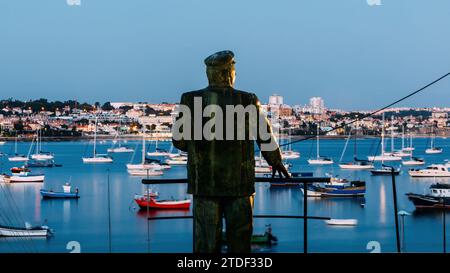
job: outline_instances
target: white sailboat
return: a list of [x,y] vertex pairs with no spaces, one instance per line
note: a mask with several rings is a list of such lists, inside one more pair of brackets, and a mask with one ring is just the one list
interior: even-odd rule
[[112,163],[113,161],[113,159],[107,155],[101,154],[97,154],[96,148],[97,132],[97,125],[98,119],[96,116],[95,120],[95,124],[94,141],[93,156],[91,157],[83,157],[82,159],[83,163]]
[[319,143],[320,143],[319,137],[320,127],[318,123],[317,128],[317,134],[316,139],[317,137],[316,154],[316,158],[314,159],[308,159],[308,163],[312,165],[327,165],[332,164],[334,163],[332,159],[326,157],[320,156],[320,147]]
[[300,158],[300,152],[292,150],[292,146],[291,142],[292,142],[290,130],[289,128],[289,139],[288,137],[289,144],[287,149],[281,152],[282,154],[282,158],[285,159],[295,159]]
[[180,154],[177,156],[172,156],[168,159],[165,162],[170,165],[187,165],[187,161],[188,159],[186,155]]
[[[358,122],[356,122],[356,127],[354,141],[354,160],[351,162],[344,162],[339,164],[340,169],[353,170],[362,170],[373,169],[374,167],[373,163],[369,161],[365,160],[359,160],[357,157],[357,136]],[[344,149],[341,155],[341,157],[339,161],[342,162],[342,159],[344,155],[349,141],[351,136],[351,132],[350,132],[344,147]]]
[[442,153],[443,149],[438,147],[434,147],[435,134],[434,133],[434,126],[432,126],[432,128],[431,135],[432,133],[431,139],[430,148],[426,149],[425,152],[427,154],[438,154]]
[[[405,148],[405,138],[404,127],[402,124],[402,147],[400,150],[396,151],[394,147],[393,131],[391,131],[392,154],[395,156],[406,157],[410,157],[412,153],[410,152],[412,151],[406,151]],[[393,119],[393,116],[392,117]]]
[[[120,121],[119,127],[116,133],[115,137],[113,141],[113,145],[112,147],[107,149],[107,152],[110,153],[125,153],[134,152],[134,149],[130,148],[126,146],[122,146],[121,143],[119,131],[120,131],[121,123]],[[118,147],[115,147],[115,144],[118,143]]]
[[[145,141],[145,135],[143,132],[142,145],[142,156],[141,163],[137,164],[132,164],[130,163],[126,165],[128,170],[145,170],[149,169],[157,171],[162,171],[163,169],[167,169],[171,167],[168,165],[162,165],[155,162],[148,163],[146,160]],[[139,172],[134,172],[137,173]]]
[[153,152],[147,152],[147,155],[150,156],[169,156],[170,154],[170,152],[162,149],[158,148],[158,140],[155,141],[156,148],[155,146],[155,151]]
[[387,153],[385,150],[385,144],[384,140],[385,134],[385,123],[384,112],[382,115],[382,125],[381,144],[381,153],[380,155],[372,156],[368,156],[368,160],[371,161],[401,161],[402,159],[402,157],[394,155],[393,153]]
[[43,152],[42,149],[42,135],[41,130],[37,130],[36,137],[36,150],[35,148],[36,153],[31,155],[31,158],[35,160],[41,161],[50,160],[54,159],[54,155],[51,153]]
[[17,153],[17,141],[18,137],[16,135],[15,142],[15,148],[14,155],[7,158],[11,162],[24,162],[29,160],[28,156],[27,156],[20,154]]
[[409,134],[409,142],[408,146],[403,149],[404,151],[411,152],[415,150],[415,148],[413,146],[413,140],[411,132]]

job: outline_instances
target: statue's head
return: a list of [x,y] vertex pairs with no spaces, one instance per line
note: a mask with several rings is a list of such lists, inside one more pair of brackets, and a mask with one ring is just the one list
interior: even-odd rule
[[206,72],[210,86],[225,87],[229,86],[233,87],[235,81],[234,52],[227,50],[215,53],[206,58],[204,61],[206,65]]

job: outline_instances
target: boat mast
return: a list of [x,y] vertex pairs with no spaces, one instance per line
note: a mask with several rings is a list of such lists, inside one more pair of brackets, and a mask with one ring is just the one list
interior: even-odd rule
[[319,155],[320,148],[319,147],[319,122],[317,125],[317,152],[316,150],[317,154],[317,158],[318,160],[320,156]]
[[359,126],[358,121],[358,116],[356,116],[356,126],[354,138],[354,159],[357,158],[357,134]]
[[432,124],[431,131],[431,147],[429,148],[433,149],[434,145],[434,127]]
[[406,149],[405,148],[404,143],[405,145],[404,137],[405,139],[405,131],[403,123],[402,125],[402,150]]
[[394,152],[395,148],[394,150],[394,132],[393,128],[395,127],[393,127],[394,121],[394,117],[392,114],[391,119],[391,129],[390,127],[391,131],[391,152]]
[[381,156],[383,156],[385,152],[384,143],[385,127],[385,116],[383,111],[382,118],[382,125],[381,142]]
[[97,130],[97,122],[98,118],[96,115],[95,120],[95,124],[94,139],[93,157],[94,158],[96,158],[96,146]]
[[142,163],[144,166],[145,162],[145,130],[143,129],[142,145]]

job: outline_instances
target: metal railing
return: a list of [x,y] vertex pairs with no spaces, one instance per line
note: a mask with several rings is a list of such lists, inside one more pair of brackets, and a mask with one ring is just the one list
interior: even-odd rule
[[[304,253],[308,253],[308,219],[315,220],[330,220],[330,217],[312,216],[308,216],[308,211],[307,200],[308,202],[307,186],[308,184],[317,183],[324,183],[332,181],[330,177],[294,177],[288,178],[266,177],[255,177],[255,182],[260,183],[265,183],[282,184],[287,182],[290,184],[303,184],[304,195],[303,202],[303,215],[253,215],[254,218],[274,218],[297,219],[303,219],[303,245]],[[188,182],[187,179],[166,179],[152,178],[142,179],[142,184],[148,185],[161,184],[185,184]],[[162,220],[185,219],[191,219],[194,217],[192,216],[177,216],[155,217],[148,217],[147,221]]]

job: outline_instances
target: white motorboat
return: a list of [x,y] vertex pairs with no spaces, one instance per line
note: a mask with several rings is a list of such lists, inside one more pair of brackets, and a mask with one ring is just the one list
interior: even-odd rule
[[26,222],[26,227],[22,228],[23,227],[13,227],[0,225],[0,236],[5,237],[46,237],[50,235],[52,233],[48,226],[44,226],[32,227],[27,223]]
[[6,179],[6,182],[13,183],[40,183],[44,182],[45,176],[40,174],[32,174],[29,172],[22,172],[18,173],[13,173],[10,177]]
[[320,147],[319,143],[320,143],[319,137],[320,131],[320,127],[318,123],[317,128],[317,133],[316,137],[317,141],[316,150],[316,158],[312,158],[307,160],[309,164],[314,165],[329,165],[334,163],[333,160],[333,159],[327,157],[321,156],[320,155]]
[[101,154],[97,154],[93,156],[95,157],[83,157],[82,159],[83,163],[112,163],[113,161],[113,159],[107,155]]
[[358,220],[356,219],[331,219],[329,220],[325,220],[325,222],[329,225],[349,226],[354,226],[358,224]]
[[82,157],[83,164],[84,163],[111,163],[114,161],[113,160],[110,156],[103,154],[97,154],[96,148],[97,134],[97,126],[98,118],[96,115],[95,122],[94,140],[93,155],[92,157]]
[[434,164],[429,166],[424,169],[413,169],[409,170],[409,175],[413,177],[450,177],[450,173],[449,169],[450,168],[445,165],[441,164]]
[[133,176],[159,176],[163,175],[163,172],[161,170],[149,169],[128,169],[128,173]]
[[112,148],[108,148],[107,151],[109,153],[127,153],[134,152],[134,149],[124,146],[122,146],[120,147]]
[[3,145],[7,143],[4,141],[0,141],[0,145]]
[[418,166],[423,165],[425,164],[425,160],[421,158],[413,157],[412,157],[408,160],[403,160],[402,163],[405,166]]

